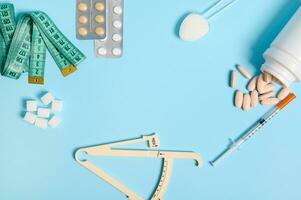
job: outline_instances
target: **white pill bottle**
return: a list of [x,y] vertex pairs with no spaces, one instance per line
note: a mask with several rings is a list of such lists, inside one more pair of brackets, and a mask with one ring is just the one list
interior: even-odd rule
[[271,45],[269,49],[267,49],[263,56],[264,56],[265,62],[262,66],[261,70],[267,72],[271,74],[286,86],[290,86],[294,82],[301,82],[301,6],[281,32],[276,38]]

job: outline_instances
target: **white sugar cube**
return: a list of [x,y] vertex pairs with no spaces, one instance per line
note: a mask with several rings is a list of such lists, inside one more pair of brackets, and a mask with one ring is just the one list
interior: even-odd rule
[[32,112],[26,112],[25,117],[24,115],[24,120],[29,123],[32,124],[34,124],[37,118],[37,116],[36,115],[31,113]]
[[35,122],[35,126],[39,128],[46,129],[48,126],[48,120],[46,119],[41,118],[37,118]]
[[61,119],[59,117],[55,116],[53,116],[49,121],[48,123],[50,127],[55,128],[61,123]]
[[37,111],[37,102],[33,100],[30,100],[26,101],[26,109],[27,111],[32,112]]
[[46,105],[48,105],[55,99],[52,94],[48,92],[49,93],[46,93],[42,98],[41,96],[41,101]]
[[46,108],[38,108],[37,115],[38,113],[38,117],[44,118],[48,118],[50,115],[50,109]]
[[59,100],[53,100],[52,103],[52,107],[51,108],[52,112],[61,112],[63,107],[63,101]]

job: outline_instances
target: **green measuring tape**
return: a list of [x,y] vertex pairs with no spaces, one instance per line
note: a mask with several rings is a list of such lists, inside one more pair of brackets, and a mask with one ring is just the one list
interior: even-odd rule
[[4,4],[0,4],[0,73],[4,76],[18,80],[23,73],[28,72],[28,82],[32,84],[44,84],[44,78],[46,54],[46,50],[47,48],[64,77],[76,71],[76,66],[86,58],[84,54],[69,41],[60,31],[49,17],[48,15],[43,12],[39,11],[27,13],[22,15],[18,23],[16,24],[14,8],[13,4],[6,3]]

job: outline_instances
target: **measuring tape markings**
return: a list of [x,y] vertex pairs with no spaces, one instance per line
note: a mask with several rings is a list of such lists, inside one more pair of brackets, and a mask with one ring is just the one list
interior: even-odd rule
[[[77,70],[76,66],[85,59],[84,54],[71,43],[59,30],[50,18],[44,13],[40,11],[32,12],[22,15],[15,29],[13,38],[10,45],[9,42],[9,36],[12,36],[11,31],[15,28],[9,28],[5,27],[3,22],[5,18],[1,16],[8,17],[13,23],[14,15],[14,9],[12,4],[2,4],[0,8],[4,8],[1,11],[1,15],[0,27],[3,35],[4,41],[8,41],[6,44],[10,47],[8,53],[4,67],[2,70],[2,75],[12,78],[17,79],[25,72],[28,72],[29,77],[28,78],[29,83],[38,84],[43,84],[44,80],[46,53],[46,46],[58,66],[63,76],[67,76]],[[5,51],[4,47],[1,51]]]
[[15,31],[16,23],[15,19],[14,8],[12,4],[4,4],[0,5],[0,41],[1,49],[0,61],[1,67],[0,65],[1,74],[3,69],[3,68],[6,57],[8,50],[8,48],[11,42],[13,35]]
[[44,84],[44,79],[45,67],[44,69],[46,59],[45,54],[46,56],[46,46],[40,33],[36,25],[34,24],[33,23],[32,37],[31,54],[30,58],[30,62],[28,74],[28,81],[31,83]]

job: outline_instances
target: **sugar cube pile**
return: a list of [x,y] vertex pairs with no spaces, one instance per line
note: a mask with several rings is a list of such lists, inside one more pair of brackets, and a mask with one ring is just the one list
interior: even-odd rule
[[56,99],[50,92],[48,92],[40,98],[41,102],[43,103],[43,107],[39,107],[37,101],[35,100],[27,100],[26,103],[26,112],[24,117],[24,121],[28,122],[30,124],[34,125],[39,128],[45,129],[49,127],[54,128],[55,128],[61,123],[61,119],[56,114],[62,111],[63,107],[63,101],[61,100]]

